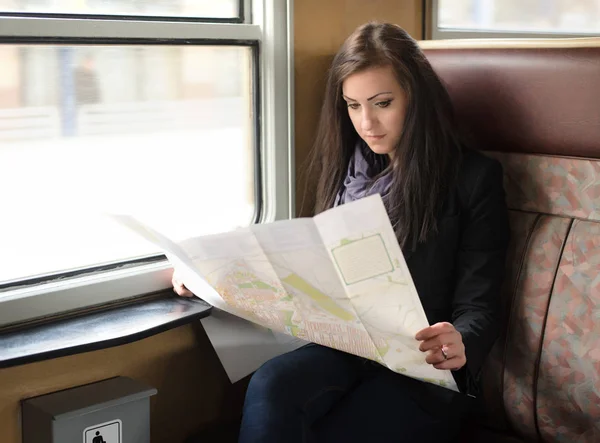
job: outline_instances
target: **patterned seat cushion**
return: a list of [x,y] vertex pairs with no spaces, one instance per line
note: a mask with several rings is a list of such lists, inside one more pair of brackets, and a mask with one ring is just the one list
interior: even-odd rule
[[501,429],[512,429],[525,440],[552,442],[600,442],[600,160],[508,153],[487,153],[502,162],[505,170],[505,187],[510,210],[512,235],[504,295],[504,331],[491,354],[484,371],[485,396],[488,412],[488,422]]

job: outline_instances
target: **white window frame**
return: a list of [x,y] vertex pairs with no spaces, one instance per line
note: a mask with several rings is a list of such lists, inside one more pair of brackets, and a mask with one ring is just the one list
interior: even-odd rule
[[529,32],[499,31],[473,30],[457,28],[451,28],[441,29],[438,25],[438,8],[439,0],[429,0],[431,21],[429,25],[431,30],[431,40],[461,39],[504,39],[508,38],[521,39],[544,38],[571,38],[592,37],[600,35],[596,33],[580,33],[540,32],[533,31]]
[[[292,218],[295,214],[293,157],[293,39],[292,0],[242,0],[244,7],[243,23],[214,23],[171,21],[153,21],[147,17],[138,21],[102,19],[75,19],[20,17],[0,17],[0,38],[11,37],[17,45],[20,38],[26,39],[31,37],[112,38],[126,39],[137,38],[199,39],[241,41],[250,41],[258,44],[258,77],[255,81],[259,89],[259,96],[252,99],[259,101],[260,127],[257,126],[260,157],[260,183],[262,206],[258,222],[262,223]],[[41,283],[35,286],[16,289],[0,295],[0,327],[49,316],[171,289],[172,268],[166,260],[153,263],[74,277],[65,281]]]

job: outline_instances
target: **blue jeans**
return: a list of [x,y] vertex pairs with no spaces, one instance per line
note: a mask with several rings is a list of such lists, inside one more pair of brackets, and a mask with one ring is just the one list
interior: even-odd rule
[[349,354],[315,344],[311,344],[268,361],[252,375],[246,395],[240,432],[239,443],[296,443],[334,442],[415,443],[431,442],[441,443],[454,441],[460,429],[461,420],[469,412],[471,399],[461,394],[397,374],[378,364]]

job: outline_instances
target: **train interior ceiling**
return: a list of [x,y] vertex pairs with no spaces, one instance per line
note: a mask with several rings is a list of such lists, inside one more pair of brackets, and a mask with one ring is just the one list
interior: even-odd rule
[[461,442],[600,442],[600,326],[600,240],[600,0],[180,0],[157,2],[108,1],[0,0],[0,180],[5,210],[0,223],[0,437],[1,443],[35,443],[44,441],[43,430],[29,431],[28,400],[121,378],[150,387],[136,391],[137,399],[148,398],[148,433],[153,443],[236,442],[249,374],[226,370],[221,359],[250,355],[223,338],[225,357],[208,335],[217,319],[208,302],[174,296],[171,281],[171,266],[157,246],[116,222],[115,214],[133,214],[176,241],[243,228],[258,223],[312,215],[311,177],[307,176],[307,163],[318,123],[328,67],[341,43],[358,26],[370,20],[397,23],[416,39],[450,93],[459,121],[482,151],[503,163],[512,234],[503,301],[504,328],[484,368],[485,412],[461,435]]

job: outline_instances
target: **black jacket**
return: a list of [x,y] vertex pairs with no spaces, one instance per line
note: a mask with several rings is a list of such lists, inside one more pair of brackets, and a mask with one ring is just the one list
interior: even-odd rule
[[482,365],[499,332],[500,316],[500,293],[505,271],[505,260],[509,237],[508,215],[503,184],[503,171],[500,163],[476,151],[465,150],[457,185],[450,195],[438,220],[438,232],[425,243],[420,243],[413,252],[404,251],[406,260],[430,324],[446,321],[451,322],[462,335],[466,350],[467,364],[460,370],[453,373],[461,392],[477,396]]

